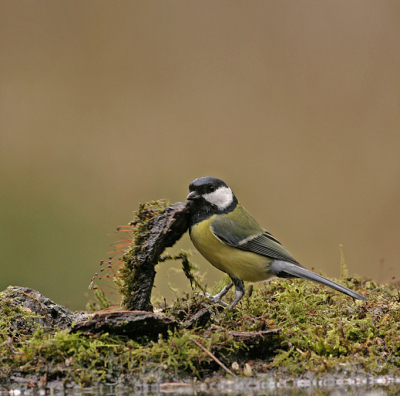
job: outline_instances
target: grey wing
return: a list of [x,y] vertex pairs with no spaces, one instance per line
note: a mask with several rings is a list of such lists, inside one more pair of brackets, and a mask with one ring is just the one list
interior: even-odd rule
[[211,227],[214,233],[221,241],[230,246],[246,251],[252,252],[277,260],[289,262],[298,265],[300,265],[288,251],[268,232],[262,229],[254,235],[250,233],[248,228],[226,217],[220,216],[215,219]]
[[266,230],[263,234],[240,245],[236,248],[249,251],[278,260],[289,262],[298,265],[300,265],[288,251],[269,233]]

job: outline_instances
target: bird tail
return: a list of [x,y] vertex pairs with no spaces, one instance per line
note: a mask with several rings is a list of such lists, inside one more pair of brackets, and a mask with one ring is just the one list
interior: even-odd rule
[[276,260],[271,265],[270,269],[273,274],[278,277],[285,278],[297,277],[302,278],[313,281],[320,284],[325,285],[350,296],[356,299],[366,301],[366,298],[360,294],[355,292],[348,288],[328,279],[305,268],[301,266],[284,261]]

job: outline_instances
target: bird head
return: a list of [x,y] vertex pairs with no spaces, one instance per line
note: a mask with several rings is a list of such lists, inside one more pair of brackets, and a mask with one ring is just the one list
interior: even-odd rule
[[214,177],[207,176],[196,179],[189,185],[189,190],[190,192],[187,198],[192,207],[202,208],[215,213],[225,213],[235,207],[237,203],[237,199],[231,190],[224,181]]

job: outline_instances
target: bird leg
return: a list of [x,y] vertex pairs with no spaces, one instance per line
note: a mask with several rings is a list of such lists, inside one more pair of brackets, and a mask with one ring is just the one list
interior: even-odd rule
[[[226,286],[217,294],[213,296],[210,296],[207,292],[207,297],[211,299],[213,302],[221,305],[225,307],[229,307],[229,310],[232,310],[238,303],[242,298],[245,292],[245,288],[244,283],[243,281],[237,278],[230,276],[232,280],[232,282]],[[222,299],[227,293],[231,288],[234,284],[235,288],[235,296],[234,300],[230,305],[223,301]]]
[[245,288],[244,283],[243,281],[237,278],[235,278],[231,276],[232,282],[235,286],[235,296],[234,301],[230,304],[229,309],[230,310],[232,310],[238,303],[242,298],[245,292]]
[[221,299],[227,294],[230,289],[234,284],[233,282],[229,282],[231,283],[229,284],[222,289],[219,293],[213,296],[210,296],[207,292],[207,297],[211,299],[213,302],[221,305],[225,307],[228,307],[228,304]]

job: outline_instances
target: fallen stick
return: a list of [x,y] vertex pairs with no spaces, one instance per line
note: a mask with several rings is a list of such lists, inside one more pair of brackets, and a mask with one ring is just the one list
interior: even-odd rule
[[204,347],[198,342],[192,338],[190,338],[188,339],[194,343],[206,353],[218,364],[229,374],[234,377],[236,377],[236,375],[228,368],[213,354],[207,349]]

